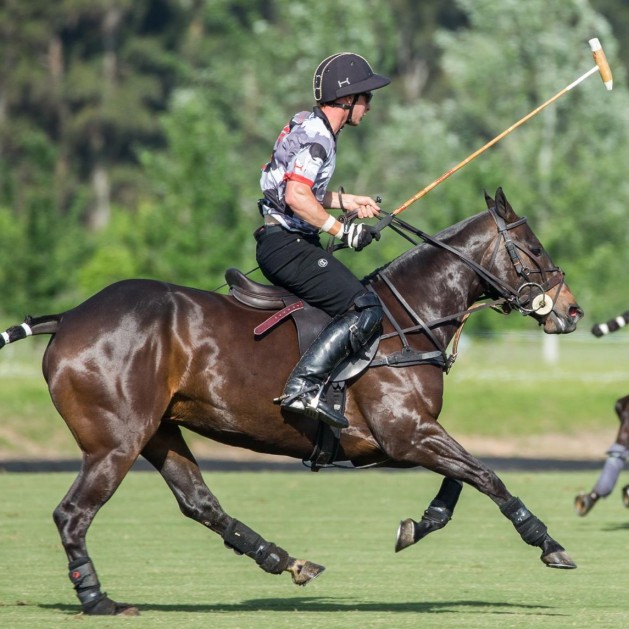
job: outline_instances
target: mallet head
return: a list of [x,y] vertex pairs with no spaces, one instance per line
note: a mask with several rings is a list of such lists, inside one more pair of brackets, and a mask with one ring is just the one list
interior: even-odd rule
[[593,57],[605,86],[607,90],[612,90],[613,86],[613,79],[611,70],[605,54],[598,38],[589,39],[589,44],[593,53]]

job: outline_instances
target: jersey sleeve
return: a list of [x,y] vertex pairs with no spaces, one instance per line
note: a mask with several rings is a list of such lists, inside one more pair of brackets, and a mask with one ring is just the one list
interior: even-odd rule
[[334,148],[332,143],[332,139],[319,131],[318,122],[306,121],[290,139],[295,142],[292,150],[287,151],[290,156],[284,178],[288,180],[299,181],[313,187],[317,181],[321,179],[321,171],[329,161],[329,157]]

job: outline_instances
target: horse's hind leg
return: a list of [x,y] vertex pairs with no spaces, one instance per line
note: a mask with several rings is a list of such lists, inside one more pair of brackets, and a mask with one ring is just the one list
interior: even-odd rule
[[223,539],[226,547],[233,549],[236,553],[250,557],[265,571],[272,574],[279,574],[285,571],[290,573],[294,582],[298,585],[305,585],[323,572],[324,567],[305,560],[299,560],[289,556],[285,550],[266,540],[243,523],[228,515],[204,482],[197,463],[184,440],[179,427],[171,424],[162,424],[158,431],[144,448],[142,454],[160,473],[172,491],[183,514],[220,535]]
[[[629,452],[629,396],[616,400],[615,411],[620,421],[620,425],[616,439],[607,452],[607,457],[596,484],[589,493],[579,493],[575,499],[575,511],[580,516],[586,516],[600,498],[605,498],[611,493],[624,466]],[[624,502],[625,491],[623,487],[623,502]]]
[[87,531],[97,512],[111,497],[134,462],[136,455],[122,456],[121,451],[100,457],[84,455],[81,471],[68,492],[52,514],[67,555],[69,564],[69,576],[75,588],[83,612],[90,615],[138,615],[137,608],[130,605],[113,601],[102,591],[95,569],[87,551],[86,542]]

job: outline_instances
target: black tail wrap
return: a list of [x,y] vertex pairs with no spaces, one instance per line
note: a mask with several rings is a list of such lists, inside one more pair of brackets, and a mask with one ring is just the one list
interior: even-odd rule
[[18,326],[13,326],[7,329],[5,333],[8,339],[7,341],[4,335],[0,335],[0,348],[4,347],[6,344],[11,343],[26,338],[28,335],[24,327],[20,325]]
[[287,552],[281,548],[270,542],[265,541],[261,536],[239,521],[234,518],[230,523],[222,536],[224,541],[225,545],[240,554],[244,554],[249,557],[255,560],[258,565],[265,571],[272,574],[280,574],[287,568],[289,561],[289,556]]
[[595,324],[591,329],[591,333],[595,336],[599,338],[610,333],[617,331],[629,323],[629,311],[627,311],[617,317],[609,320],[605,323],[599,324]]
[[534,546],[541,546],[542,542],[547,538],[547,527],[535,516],[527,509],[519,498],[513,497],[505,504],[500,508],[502,513],[511,521],[523,540],[528,544]]
[[83,610],[88,614],[100,601],[107,596],[100,590],[100,584],[91,560],[87,557],[83,557],[69,563],[69,577],[75,589]]

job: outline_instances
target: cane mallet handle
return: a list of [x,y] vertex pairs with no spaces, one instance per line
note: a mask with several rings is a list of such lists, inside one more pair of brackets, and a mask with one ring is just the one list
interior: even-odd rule
[[397,215],[406,209],[460,169],[538,113],[593,74],[599,72],[607,90],[611,90],[613,86],[612,73],[604,52],[598,38],[592,38],[589,42],[596,65],[542,104],[505,130],[434,181],[393,211],[393,215]]

